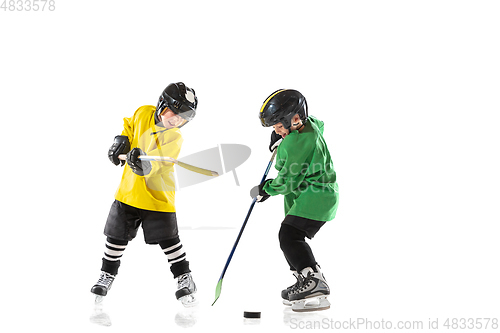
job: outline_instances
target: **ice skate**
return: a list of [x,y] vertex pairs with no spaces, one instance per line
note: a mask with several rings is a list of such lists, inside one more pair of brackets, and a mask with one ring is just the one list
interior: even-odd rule
[[182,303],[184,307],[192,307],[197,305],[198,301],[194,295],[197,291],[196,286],[190,273],[186,273],[178,276],[177,289],[178,289],[175,294],[177,299]]
[[106,296],[108,291],[111,289],[111,286],[115,278],[115,276],[101,270],[101,274],[99,279],[96,284],[92,287],[91,292],[96,295],[96,302],[102,301],[101,297]]
[[292,304],[289,299],[289,294],[292,290],[296,289],[299,285],[299,280],[298,276],[299,274],[295,271],[293,271],[293,274],[296,279],[296,283],[293,285],[283,290],[282,289],[281,295],[283,300],[283,304],[287,306],[291,306]]
[[329,287],[323,275],[320,271],[318,266],[316,266],[316,271],[309,267],[302,270],[299,276],[299,287],[292,290],[289,294],[289,299],[292,304],[292,310],[296,312],[304,312],[325,310],[330,308],[330,303],[327,298],[330,293]]

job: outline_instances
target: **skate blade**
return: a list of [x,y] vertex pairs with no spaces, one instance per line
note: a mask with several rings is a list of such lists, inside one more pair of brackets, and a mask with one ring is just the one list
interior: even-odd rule
[[282,303],[286,306],[292,306],[292,304],[289,300],[283,299]]
[[314,299],[308,300],[303,300],[293,301],[292,304],[292,311],[297,312],[305,312],[320,311],[329,309],[331,305],[326,296],[321,296],[323,297],[318,297]]
[[108,314],[104,311],[103,300],[104,302],[104,296],[96,295],[95,299],[94,308],[92,315],[90,317],[90,322],[101,326],[111,326],[111,319]]
[[187,308],[194,307],[197,305],[198,305],[198,300],[192,295],[185,295],[187,296],[180,297],[179,300],[182,304],[183,306]]
[[111,320],[108,314],[101,312],[96,312],[91,315],[90,320],[91,323],[99,325],[108,327],[112,325]]

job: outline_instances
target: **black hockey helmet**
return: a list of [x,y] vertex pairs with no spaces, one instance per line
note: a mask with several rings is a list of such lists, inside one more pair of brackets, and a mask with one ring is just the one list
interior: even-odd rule
[[307,102],[304,96],[299,91],[288,89],[282,89],[274,92],[265,100],[261,108],[259,116],[263,127],[267,127],[272,126],[278,123],[282,123],[285,129],[289,129],[292,125],[291,122],[294,115],[297,113],[302,121],[306,121],[308,114]]
[[164,90],[159,98],[155,114],[157,120],[159,121],[161,115],[167,107],[175,113],[187,121],[191,121],[195,117],[198,100],[193,89],[189,88],[182,82],[169,84]]

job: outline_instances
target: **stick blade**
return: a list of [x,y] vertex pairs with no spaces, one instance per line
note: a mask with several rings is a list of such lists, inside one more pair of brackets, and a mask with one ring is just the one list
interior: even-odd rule
[[217,286],[216,287],[215,299],[212,305],[213,306],[220,296],[221,293],[222,283],[223,280],[221,278],[218,282]]
[[188,164],[178,161],[177,164],[182,167],[188,170],[201,174],[208,176],[215,177],[219,176],[219,174],[215,171],[213,171],[205,169]]

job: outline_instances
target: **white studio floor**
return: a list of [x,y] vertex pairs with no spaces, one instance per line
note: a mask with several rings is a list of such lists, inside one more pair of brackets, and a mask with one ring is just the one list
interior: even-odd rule
[[[494,317],[496,290],[493,271],[488,274],[458,274],[462,270],[440,262],[442,257],[432,255],[432,247],[438,245],[430,243],[416,251],[401,247],[396,252],[384,246],[375,247],[378,241],[370,241],[371,237],[360,235],[357,241],[335,234],[356,235],[355,228],[330,224],[311,242],[332,289],[330,310],[312,313],[295,313],[281,304],[280,290],[294,282],[281,255],[275,235],[259,233],[258,218],[263,216],[256,209],[254,220],[249,223],[225,277],[220,299],[212,306],[217,281],[231,247],[239,229],[206,230],[198,229],[182,229],[180,233],[189,258],[198,290],[199,306],[186,310],[174,297],[175,283],[170,274],[163,254],[154,246],[147,246],[137,239],[129,245],[122,260],[122,267],[110,293],[99,308],[94,307],[94,297],[88,291],[98,277],[99,255],[93,261],[88,259],[78,272],[65,271],[76,267],[67,266],[56,272],[55,277],[48,273],[29,278],[32,284],[23,291],[24,298],[12,300],[8,322],[15,322],[19,331],[36,327],[50,328],[54,333],[69,330],[85,332],[103,331],[112,332],[133,332],[144,330],[181,331],[183,327],[198,332],[214,329],[223,332],[252,329],[278,331],[322,325],[318,328],[330,329],[337,325],[352,325],[358,323],[360,329],[389,322],[393,325],[402,322],[421,323],[425,329],[431,320],[439,320],[442,325],[448,317],[465,316]],[[259,320],[243,319],[243,311],[260,311],[263,317]],[[197,245],[206,244],[209,237],[215,240],[208,251]],[[362,243],[373,248],[369,253],[355,249]],[[461,263],[472,264],[466,257]],[[41,289],[49,283],[53,288]],[[41,290],[33,290],[36,284]]]

